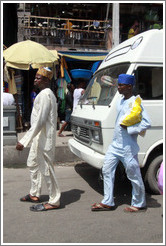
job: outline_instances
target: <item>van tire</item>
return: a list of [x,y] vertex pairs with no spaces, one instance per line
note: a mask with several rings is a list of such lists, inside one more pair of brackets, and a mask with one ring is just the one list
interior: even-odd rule
[[155,157],[151,162],[149,165],[145,175],[144,182],[145,180],[145,186],[148,191],[152,194],[156,194],[156,195],[160,194],[158,186],[158,180],[157,178],[159,171],[160,166],[163,160],[163,155],[158,155],[160,156]]

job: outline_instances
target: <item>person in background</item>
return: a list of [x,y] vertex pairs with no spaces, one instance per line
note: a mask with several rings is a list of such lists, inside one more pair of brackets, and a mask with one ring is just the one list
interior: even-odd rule
[[85,92],[86,82],[84,79],[80,79],[79,83],[77,87],[74,91],[73,96],[73,111],[74,111],[79,101],[79,100],[84,93]]
[[42,175],[44,176],[47,186],[49,194],[49,201],[46,203],[37,204],[29,208],[32,211],[45,211],[53,209],[56,209],[60,207],[60,197],[61,195],[57,180],[56,178],[53,164],[55,159],[55,147],[56,137],[57,115],[57,103],[56,98],[53,92],[50,88],[53,75],[52,71],[46,67],[42,67],[38,69],[35,77],[34,84],[35,88],[40,90],[39,94],[36,96],[32,110],[31,117],[31,126],[22,139],[17,143],[16,148],[17,150],[22,151],[24,147],[26,147],[32,142],[27,162],[30,172],[31,186],[29,194],[21,198],[20,201],[24,202],[28,202],[39,203],[40,201],[41,187]]
[[[135,77],[131,75],[125,74],[120,74],[118,78],[118,90],[121,95],[123,95],[119,100],[117,104],[117,118],[116,118],[114,134],[112,143],[109,146],[105,156],[104,163],[102,169],[104,181],[104,197],[101,203],[97,204],[98,203],[93,204],[91,208],[92,211],[109,211],[115,208],[114,197],[114,189],[115,171],[120,160],[123,164],[128,178],[131,182],[132,188],[132,197],[131,206],[125,208],[124,211],[127,212],[138,212],[146,210],[146,206],[145,191],[144,184],[142,178],[138,161],[138,155],[139,147],[137,141],[138,134],[142,135],[151,125],[149,118],[142,104],[141,107],[142,111],[138,123],[135,123],[128,126],[122,124],[122,119],[130,110],[135,103],[136,98],[133,94],[133,86],[135,82]],[[136,118],[135,114],[133,118]]]
[[129,30],[128,35],[128,39],[138,34],[139,32],[139,24],[137,20],[135,20],[133,24]]
[[10,93],[4,92],[3,93],[3,106],[9,106],[14,104],[15,102],[14,96]]
[[66,97],[66,103],[65,116],[65,120],[60,129],[58,133],[59,138],[60,137],[64,137],[64,135],[62,133],[63,131],[67,126],[70,122],[70,119],[73,108],[73,96],[74,88],[75,88],[73,84],[72,85],[71,83],[67,85],[68,91]]
[[31,100],[31,107],[33,107],[34,101],[37,95],[36,91],[35,90],[34,88],[31,92],[30,96]]

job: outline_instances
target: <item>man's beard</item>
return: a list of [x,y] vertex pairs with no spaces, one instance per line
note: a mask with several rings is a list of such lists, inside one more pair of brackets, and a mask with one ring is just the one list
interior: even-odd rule
[[39,87],[36,85],[34,85],[34,91],[38,94],[40,91]]

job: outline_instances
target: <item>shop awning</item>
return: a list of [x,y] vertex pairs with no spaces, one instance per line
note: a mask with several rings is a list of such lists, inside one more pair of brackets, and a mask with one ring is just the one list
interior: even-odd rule
[[89,52],[67,52],[69,53],[58,52],[58,55],[61,56],[65,57],[65,58],[77,60],[92,61],[100,61],[104,60],[104,59],[108,53],[109,52],[99,52],[95,53]]

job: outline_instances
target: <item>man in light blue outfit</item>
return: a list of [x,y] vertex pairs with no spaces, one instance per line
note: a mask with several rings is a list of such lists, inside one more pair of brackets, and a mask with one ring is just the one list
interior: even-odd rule
[[138,156],[139,147],[137,143],[137,138],[139,134],[146,131],[151,126],[149,118],[143,106],[141,105],[142,112],[141,113],[142,119],[140,122],[130,126],[125,126],[121,124],[123,116],[129,111],[131,107],[134,103],[136,98],[133,94],[133,86],[135,82],[135,77],[131,75],[125,74],[120,74],[118,78],[118,92],[124,96],[120,100],[117,105],[117,115],[113,140],[109,147],[105,156],[104,164],[102,169],[104,181],[104,197],[101,203],[97,204],[93,204],[91,208],[92,211],[98,211],[109,210],[113,209],[115,205],[113,195],[114,187],[115,173],[119,160],[123,163],[128,178],[131,182],[132,186],[132,197],[131,206],[125,208],[124,211],[127,212],[134,212],[145,211],[146,207],[145,190],[141,174],[137,154]]

